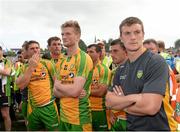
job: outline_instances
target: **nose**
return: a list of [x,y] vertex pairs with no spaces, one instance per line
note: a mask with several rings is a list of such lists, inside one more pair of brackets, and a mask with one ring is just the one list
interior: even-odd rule
[[130,36],[131,39],[135,39],[136,37],[135,33],[131,33]]

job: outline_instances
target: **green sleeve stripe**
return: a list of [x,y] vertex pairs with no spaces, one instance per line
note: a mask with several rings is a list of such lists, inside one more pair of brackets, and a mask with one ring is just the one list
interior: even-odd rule
[[99,76],[99,83],[103,83],[103,78],[99,75],[101,75],[101,69],[100,65],[97,65],[98,72]]
[[104,65],[102,65],[104,69],[104,70],[103,83],[108,84],[108,68]]
[[85,91],[86,89],[87,94],[84,98],[80,99],[79,100],[79,112],[80,112],[82,116],[80,116],[80,124],[83,124],[91,122],[90,118],[91,116],[90,108],[90,104],[89,99],[90,92],[89,88],[90,90],[90,85],[92,81],[93,71],[94,70],[91,70],[88,75],[88,77],[84,86]]
[[80,61],[79,70],[78,68],[77,76],[82,76],[83,74],[86,63],[86,56],[84,52],[80,51]]

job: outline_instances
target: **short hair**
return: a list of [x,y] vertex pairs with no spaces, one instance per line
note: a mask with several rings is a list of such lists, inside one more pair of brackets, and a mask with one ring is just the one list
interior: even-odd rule
[[22,43],[22,49],[24,46],[25,48],[28,43],[28,41],[24,41],[23,45]]
[[165,45],[164,41],[159,41],[161,40],[157,41],[158,47],[164,49],[165,49]]
[[39,44],[38,42],[34,40],[32,40],[28,41],[25,45],[25,50],[28,50],[29,46],[33,43],[35,43],[39,45],[37,46],[41,46]]
[[120,46],[123,50],[127,50],[126,49],[123,42],[119,39],[117,39],[113,40],[110,44],[110,46],[116,45],[120,45]]
[[22,49],[20,49],[17,53],[18,55],[22,53]]
[[95,49],[97,53],[101,53],[102,51],[100,46],[96,44],[90,44],[90,46],[89,44],[87,48],[95,47]]
[[0,45],[0,49],[2,52],[2,47]]
[[146,44],[153,43],[157,46],[158,46],[157,41],[154,39],[146,39],[145,41],[144,39],[143,45]]
[[130,26],[134,24],[140,24],[142,28],[143,34],[144,32],[144,28],[143,23],[139,18],[135,17],[129,17],[125,19],[124,19],[119,26],[120,34],[121,36],[122,34],[122,27],[125,26]]
[[68,20],[70,21],[67,21],[63,24],[61,25],[61,29],[68,27],[71,27],[75,29],[75,32],[80,34],[81,36],[81,29],[77,21],[73,20]]
[[51,37],[47,40],[48,46],[51,46],[51,42],[53,41],[57,41],[60,40],[61,42],[61,39],[59,37],[55,36],[53,37]]

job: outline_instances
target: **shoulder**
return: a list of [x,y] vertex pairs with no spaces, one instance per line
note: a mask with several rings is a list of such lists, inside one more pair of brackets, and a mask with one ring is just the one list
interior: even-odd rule
[[91,66],[93,67],[93,63],[91,58],[88,54],[81,50],[80,51],[78,55],[78,61],[80,62],[80,66],[82,64],[92,67]]
[[154,54],[154,56],[153,54],[149,61],[149,63],[160,65],[167,65],[166,61],[162,56],[158,54]]
[[41,64],[46,66],[47,67],[51,67],[53,64],[54,63],[50,60],[45,59],[41,59],[40,62]]
[[111,72],[111,71],[106,65],[101,63],[100,65],[103,71],[107,72]]
[[128,59],[126,62],[120,65],[115,69],[114,70],[115,72],[123,70],[128,67],[129,61]]

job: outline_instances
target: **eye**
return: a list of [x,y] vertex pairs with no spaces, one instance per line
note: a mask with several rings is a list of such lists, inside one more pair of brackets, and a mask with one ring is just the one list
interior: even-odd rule
[[138,30],[134,32],[136,36],[137,35],[141,33],[141,32],[142,31]]

